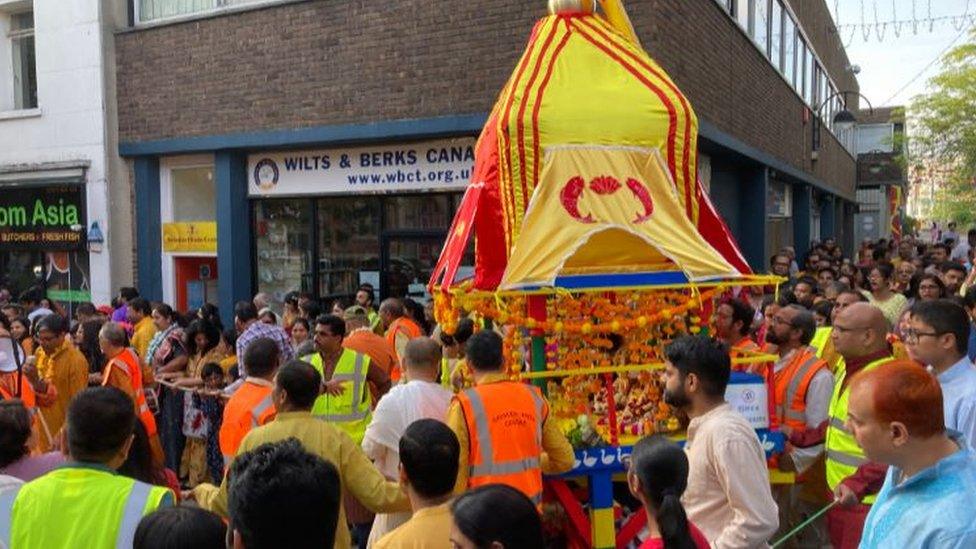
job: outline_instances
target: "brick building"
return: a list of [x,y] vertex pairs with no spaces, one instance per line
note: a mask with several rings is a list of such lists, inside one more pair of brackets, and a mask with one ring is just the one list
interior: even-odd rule
[[[511,73],[535,21],[546,13],[544,0],[359,2],[240,0],[219,8],[192,8],[200,3],[169,0],[134,0],[130,27],[116,34],[120,153],[131,163],[136,212],[139,286],[146,294],[185,306],[219,288],[225,312],[232,300],[260,290],[277,294],[298,287],[324,298],[350,294],[360,282],[374,282],[382,295],[418,293],[435,259],[471,167],[470,149],[500,88]],[[842,108],[843,92],[859,90],[824,0],[664,0],[627,3],[642,43],[689,98],[700,120],[699,175],[753,266],[764,271],[769,253],[784,245],[795,245],[802,252],[812,240],[829,234],[852,246],[856,170],[852,135],[832,131],[830,120]],[[400,170],[397,162],[413,154],[421,171]],[[342,165],[342,158],[360,160],[351,167]]]

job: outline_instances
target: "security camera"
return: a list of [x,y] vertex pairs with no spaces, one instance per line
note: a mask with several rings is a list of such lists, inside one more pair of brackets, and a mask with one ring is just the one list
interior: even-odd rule
[[860,73],[861,69],[859,65],[855,64],[851,65],[850,65],[846,68],[856,75]]

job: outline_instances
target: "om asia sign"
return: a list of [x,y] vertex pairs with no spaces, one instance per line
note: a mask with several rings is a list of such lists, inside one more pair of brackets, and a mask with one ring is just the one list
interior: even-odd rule
[[19,187],[0,194],[0,249],[19,249],[72,250],[81,248],[86,242],[84,230],[85,225],[81,186]]

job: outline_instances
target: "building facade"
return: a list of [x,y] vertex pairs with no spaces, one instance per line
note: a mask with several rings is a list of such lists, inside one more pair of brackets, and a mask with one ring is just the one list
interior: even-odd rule
[[[421,295],[473,164],[472,148],[496,96],[513,69],[535,21],[546,13],[544,0],[359,2],[339,4],[321,1],[176,2],[172,0],[136,0],[130,4],[131,25],[117,34],[120,152],[131,164],[136,206],[139,286],[147,294],[188,307],[218,292],[222,307],[257,291],[303,290],[322,298],[350,296],[361,282],[372,282],[383,295]],[[769,254],[788,244],[804,250],[811,241],[830,234],[851,247],[856,178],[852,136],[833,132],[831,119],[858,87],[823,0],[666,0],[627,4],[644,47],[666,69],[691,102],[700,120],[699,176],[755,269],[765,270]]]
[[24,0],[0,0],[0,284],[15,297],[28,290],[42,290],[48,297],[66,305],[86,301],[108,302],[116,287],[131,283],[133,266],[130,185],[118,150],[115,100],[113,30],[125,22],[126,6],[108,0],[66,0],[55,2]]
[[863,110],[857,114],[858,212],[855,217],[855,237],[858,242],[883,238],[900,237],[907,198],[907,173],[902,156],[904,148],[905,122],[905,112],[903,107],[882,107],[872,110]]

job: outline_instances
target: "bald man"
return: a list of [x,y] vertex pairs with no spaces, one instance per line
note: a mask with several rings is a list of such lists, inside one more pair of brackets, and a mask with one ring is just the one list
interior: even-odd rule
[[[379,470],[391,480],[398,478],[399,456],[399,441],[409,425],[420,419],[434,419],[444,422],[454,393],[439,385],[437,380],[441,365],[441,346],[429,337],[419,337],[406,342],[403,363],[406,382],[397,385],[379,401],[370,424],[366,431],[362,445],[365,452],[372,459]],[[370,536],[371,543],[410,519],[410,513],[377,515]]]
[[883,483],[887,467],[882,464],[868,461],[847,425],[848,419],[849,380],[859,372],[877,369],[893,361],[892,350],[887,338],[889,326],[881,310],[869,303],[857,302],[844,307],[834,319],[831,341],[840,357],[837,365],[835,386],[828,411],[829,419],[815,429],[793,430],[788,429],[791,443],[802,448],[821,443],[825,443],[827,484],[840,504],[828,513],[828,529],[831,543],[836,549],[854,548],[858,546],[866,517]]

